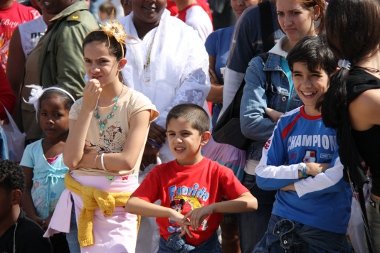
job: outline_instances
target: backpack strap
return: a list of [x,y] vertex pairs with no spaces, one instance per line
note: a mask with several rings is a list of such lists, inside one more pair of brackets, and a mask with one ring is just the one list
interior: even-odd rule
[[260,20],[261,34],[263,46],[263,51],[266,52],[268,51],[275,45],[274,36],[273,18],[272,13],[272,5],[270,1],[261,2],[258,6],[260,10]]

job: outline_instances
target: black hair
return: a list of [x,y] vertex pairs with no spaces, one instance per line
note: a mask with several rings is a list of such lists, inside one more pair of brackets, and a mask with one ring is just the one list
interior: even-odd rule
[[[320,36],[307,36],[301,39],[292,49],[289,53],[287,57],[289,67],[293,72],[293,67],[295,62],[301,62],[306,63],[307,67],[309,71],[314,71],[319,68],[325,71],[329,77],[336,72],[338,65],[338,60],[337,58],[327,44],[326,38],[322,35]],[[315,108],[319,111],[321,108],[324,95],[316,102]]]
[[181,104],[174,106],[169,112],[166,119],[166,129],[171,119],[176,119],[180,117],[184,118],[185,119],[191,124],[192,128],[198,130],[201,134],[207,131],[209,131],[210,124],[210,120],[208,115],[206,111],[201,107],[195,104]]
[[292,49],[289,53],[287,57],[289,67],[293,72],[293,67],[295,62],[301,62],[306,63],[309,71],[313,71],[319,68],[324,70],[329,76],[333,74],[337,70],[338,64],[338,60],[337,58],[327,44],[326,38],[323,36],[306,36],[299,41]]
[[380,41],[380,30],[377,25],[380,19],[380,2],[377,0],[334,0],[329,3],[326,13],[326,30],[327,40],[334,53],[341,59],[345,59],[350,61],[352,65],[355,65],[370,55],[378,48]]
[[24,175],[22,171],[22,168],[16,163],[9,160],[0,160],[0,187],[8,191],[18,189],[22,191],[24,190]]
[[57,89],[51,89],[44,91],[40,98],[39,99],[39,109],[41,109],[41,102],[44,100],[56,95],[60,96],[64,101],[64,107],[66,110],[70,110],[71,107],[75,101],[64,92]]
[[114,55],[118,61],[125,57],[126,48],[124,44],[125,43],[120,43],[116,40],[114,36],[108,36],[104,31],[100,30],[96,30],[88,34],[85,38],[82,45],[83,49],[88,44],[92,42],[104,42],[108,48],[110,52],[110,53]]

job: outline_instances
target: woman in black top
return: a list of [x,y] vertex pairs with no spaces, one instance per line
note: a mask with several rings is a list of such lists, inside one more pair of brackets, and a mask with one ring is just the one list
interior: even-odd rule
[[357,189],[361,189],[367,178],[366,175],[370,175],[372,179],[371,199],[367,211],[369,225],[372,235],[373,248],[374,252],[380,252],[380,216],[379,212],[380,198],[380,66],[380,30],[378,26],[380,18],[380,0],[334,0],[329,3],[326,14],[326,32],[329,44],[338,57],[345,60],[340,69],[331,80],[330,88],[325,96],[322,107],[322,116],[326,125],[337,129],[337,137],[340,149],[340,158],[346,170],[346,175],[353,183]]

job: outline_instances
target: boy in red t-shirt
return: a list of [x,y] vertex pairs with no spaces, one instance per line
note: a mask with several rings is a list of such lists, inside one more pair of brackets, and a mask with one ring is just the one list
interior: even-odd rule
[[[181,104],[172,108],[167,117],[166,126],[166,133],[170,149],[176,160],[156,166],[147,176],[140,186],[133,194],[127,203],[126,208],[127,212],[138,214],[145,216],[157,217],[157,221],[161,238],[158,252],[186,252],[192,250],[199,252],[210,250],[207,252],[220,252],[220,246],[216,235],[216,231],[222,218],[222,213],[238,213],[257,209],[257,201],[244,186],[240,183],[231,170],[202,156],[201,149],[209,140],[211,135],[209,131],[210,120],[203,108],[193,104]],[[161,205],[152,204],[157,200],[161,200]]]

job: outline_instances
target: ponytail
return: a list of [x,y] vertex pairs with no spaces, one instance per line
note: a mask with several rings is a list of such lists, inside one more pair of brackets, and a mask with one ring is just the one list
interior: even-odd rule
[[328,127],[336,129],[337,133],[337,141],[339,148],[339,155],[346,172],[346,176],[348,175],[356,187],[362,187],[367,181],[366,170],[362,164],[362,160],[352,135],[352,128],[348,110],[347,77],[350,70],[343,68],[341,68],[338,72],[333,75],[330,80],[330,86],[323,99],[321,111],[324,124]]

